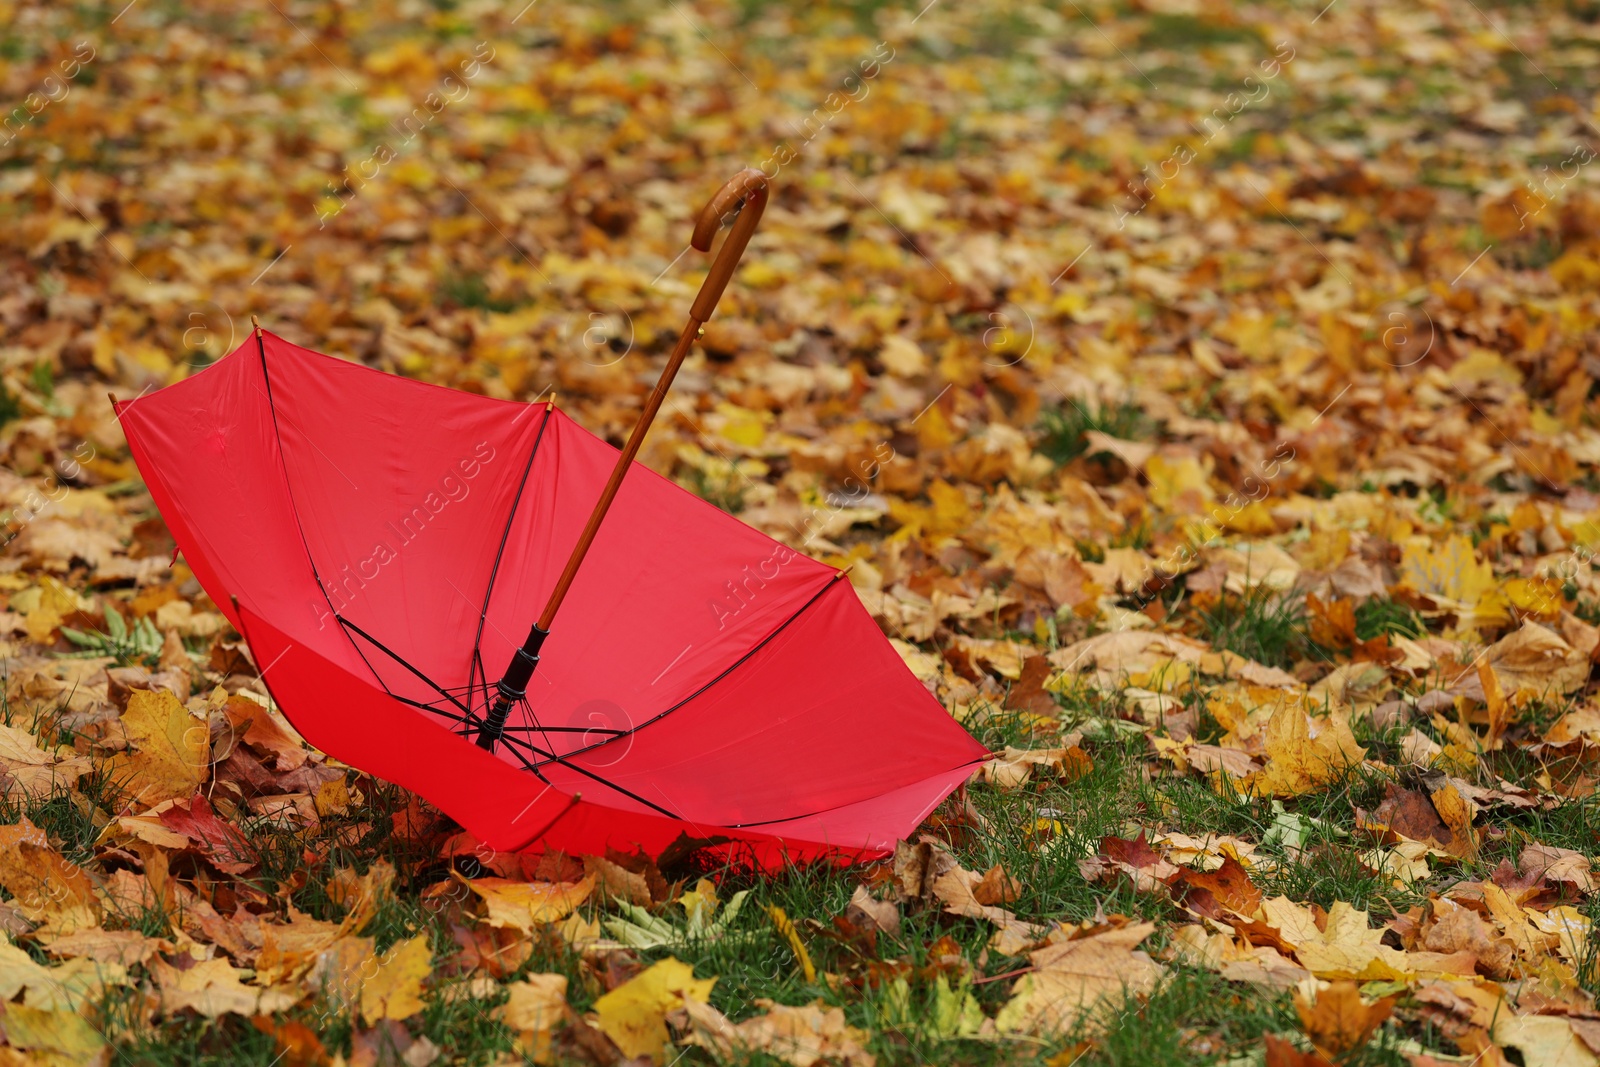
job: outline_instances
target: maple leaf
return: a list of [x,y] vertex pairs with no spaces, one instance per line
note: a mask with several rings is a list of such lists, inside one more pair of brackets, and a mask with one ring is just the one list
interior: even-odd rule
[[781,1005],[764,998],[754,1002],[763,1012],[735,1024],[708,1003],[686,998],[684,1008],[690,1033],[685,1042],[703,1047],[724,1059],[742,1054],[761,1053],[798,1067],[806,1067],[825,1062],[847,1067],[874,1067],[875,1057],[864,1048],[870,1035],[846,1023],[843,1010],[816,1002],[798,1007]]
[[360,987],[360,1014],[369,1024],[385,1019],[404,1020],[420,1012],[424,1005],[421,997],[423,984],[432,972],[432,953],[426,935],[420,935],[395,944],[378,959],[376,969]]
[[597,999],[594,1008],[599,1027],[627,1057],[650,1056],[658,1065],[667,1059],[670,1039],[665,1019],[668,1013],[681,1007],[687,1001],[706,1002],[717,978],[696,979],[691,966],[671,956],[653,964],[626,982]]
[[1362,997],[1358,984],[1352,981],[1338,981],[1314,989],[1298,988],[1295,994],[1295,1006],[1303,1029],[1317,1049],[1330,1058],[1337,1058],[1366,1045],[1373,1033],[1393,1012],[1396,1000],[1392,997],[1369,1001]]
[[553,1062],[552,1043],[556,1030],[567,1023],[573,1014],[566,1001],[568,980],[564,974],[532,974],[508,986],[509,998],[497,1011],[498,1018],[517,1034],[518,1047],[536,1063],[543,1064]]
[[1156,929],[1152,923],[1138,923],[1093,933],[1045,947],[1030,954],[1033,971],[1017,980],[1011,998],[994,1019],[998,1031],[1014,1033],[1065,1033],[1084,1021],[1100,1025],[1122,1009],[1128,997],[1149,994],[1165,972],[1163,967],[1137,948]]
[[191,798],[207,777],[210,760],[210,740],[207,725],[190,714],[170,691],[135,690],[121,719],[132,750],[112,757],[107,770],[118,786],[147,808],[169,800]]
[[19,824],[0,827],[0,882],[11,895],[18,911],[31,921],[42,924],[50,935],[66,934],[97,926],[100,909],[93,882],[83,868],[69,861],[51,846],[44,832],[23,817]]
[[1360,764],[1367,754],[1356,741],[1349,727],[1347,714],[1336,709],[1324,718],[1313,719],[1307,712],[1286,702],[1274,712],[1267,725],[1265,741],[1266,767],[1246,780],[1244,787],[1247,791],[1274,796],[1295,796],[1322,790]]
[[457,874],[457,878],[483,900],[487,910],[487,920],[492,926],[513,928],[527,932],[542,924],[562,920],[591,895],[596,885],[596,877],[592,874],[575,883],[517,882],[496,878],[467,879]]
[[244,979],[248,972],[238,970],[223,959],[198,961],[181,970],[158,957],[149,962],[151,974],[159,988],[162,1011],[169,1013],[185,1010],[192,1010],[207,1018],[214,1019],[226,1014],[249,1016],[286,1010],[300,999],[297,993],[246,985]]
[[44,749],[33,734],[11,725],[0,725],[0,788],[4,796],[43,797],[59,786],[69,788],[75,785],[80,777],[92,768],[92,761],[64,747]]

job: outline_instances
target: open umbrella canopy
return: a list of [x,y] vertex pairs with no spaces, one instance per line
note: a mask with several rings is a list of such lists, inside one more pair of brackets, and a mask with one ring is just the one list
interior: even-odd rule
[[552,406],[498,400],[409,380],[301,348],[260,329],[232,354],[187,380],[117,407],[134,457],[195,577],[248,640],[273,697],[308,740],[341,760],[418,792],[498,850],[540,845],[575,852],[640,847],[657,852],[680,837],[729,840],[763,865],[827,855],[863,857],[890,849],[968,775],[984,751],[914,678],[838,572],[749,527],[636,463],[628,471],[548,638],[537,670],[491,752],[473,740],[496,696],[495,682],[562,570],[619,454]]

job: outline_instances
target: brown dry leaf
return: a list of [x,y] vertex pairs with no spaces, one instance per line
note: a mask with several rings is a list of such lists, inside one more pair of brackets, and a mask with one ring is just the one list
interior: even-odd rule
[[432,973],[432,956],[428,937],[424,934],[397,943],[380,957],[375,971],[362,985],[360,991],[360,1011],[362,1018],[370,1024],[385,1019],[406,1020],[423,1009],[422,986]]
[[1149,994],[1166,971],[1137,947],[1156,929],[1152,923],[1139,923],[1097,932],[1043,948],[1030,954],[1034,970],[1017,981],[1010,999],[995,1018],[996,1027],[1003,1033],[1066,1033],[1079,1024],[1101,1025],[1124,1008],[1128,997]]
[[1484,659],[1511,695],[1525,690],[1537,695],[1571,693],[1582,687],[1590,674],[1590,656],[1573,648],[1560,636],[1546,627],[1530,621],[1485,649]]
[[69,861],[50,845],[44,833],[24,816],[20,824],[0,826],[0,884],[12,895],[14,907],[29,920],[42,925],[48,935],[57,936],[95,927],[98,923],[100,910],[93,883],[83,868]]
[[898,906],[893,901],[879,901],[873,898],[865,885],[857,885],[846,910],[846,917],[857,926],[873,929],[883,934],[891,936],[898,934],[901,924],[901,918]]
[[1002,756],[989,761],[982,768],[983,779],[1002,789],[1015,789],[1027,782],[1036,770],[1048,771],[1068,782],[1076,780],[1093,769],[1093,762],[1077,743],[1078,737],[1074,734],[1069,745],[1045,749],[1023,749],[1007,746]]
[[56,788],[68,789],[76,785],[80,777],[92,768],[92,761],[64,747],[44,749],[33,734],[9,725],[0,725],[0,795],[8,797],[43,797]]
[[842,1008],[824,1006],[820,1001],[797,1007],[785,1006],[763,998],[754,1002],[764,1012],[735,1024],[709,1004],[687,998],[683,1004],[690,1033],[684,1042],[710,1050],[719,1059],[737,1058],[740,1054],[760,1053],[799,1067],[828,1063],[849,1067],[873,1067],[876,1059],[864,1048],[871,1035],[847,1024]]
[[585,856],[583,862],[586,875],[584,882],[592,889],[597,881],[607,895],[643,907],[650,907],[656,900],[648,873],[628,869],[611,857]]
[[212,1020],[228,1013],[248,1016],[285,1011],[300,998],[296,993],[244,984],[243,978],[248,972],[238,970],[222,959],[198,961],[185,968],[179,968],[158,957],[149,962],[150,972],[159,988],[162,1012],[168,1013],[191,1009]]
[[101,963],[115,963],[125,967],[142,965],[158,953],[171,953],[174,945],[164,938],[150,937],[133,930],[106,930],[95,927],[83,929],[50,941],[45,950],[52,956],[63,958],[82,958]]
[[1518,860],[1518,869],[1520,873],[1571,888],[1583,896],[1595,891],[1593,867],[1588,857],[1575,850],[1540,844],[1531,844],[1525,847]]
[[1396,1001],[1392,996],[1370,1002],[1362,997],[1358,983],[1351,981],[1338,981],[1319,988],[1300,987],[1295,993],[1295,1005],[1303,1029],[1318,1050],[1331,1058],[1337,1058],[1366,1045],[1375,1031],[1393,1012]]
[[113,781],[145,809],[167,801],[191,798],[207,778],[210,758],[209,727],[188,711],[170,691],[135,690],[121,719],[132,750],[112,757],[107,768]]
[[1431,916],[1418,943],[1418,948],[1442,954],[1470,953],[1484,973],[1491,978],[1504,979],[1512,977],[1516,959],[1516,948],[1511,942],[1491,929],[1475,911],[1447,898],[1439,898],[1431,902]]
[[926,840],[916,842],[902,841],[897,844],[893,862],[893,875],[897,898],[902,903],[922,903],[933,899],[933,886],[938,877],[960,866],[955,858],[946,850]]

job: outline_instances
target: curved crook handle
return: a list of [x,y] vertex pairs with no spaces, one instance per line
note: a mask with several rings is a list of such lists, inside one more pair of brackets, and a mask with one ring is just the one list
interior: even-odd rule
[[769,180],[760,169],[746,168],[727,182],[701,210],[691,240],[691,246],[702,252],[710,250],[713,238],[726,214],[739,204],[743,205],[728,237],[717,254],[691,309],[692,318],[703,323],[711,317],[764,211],[768,198]]

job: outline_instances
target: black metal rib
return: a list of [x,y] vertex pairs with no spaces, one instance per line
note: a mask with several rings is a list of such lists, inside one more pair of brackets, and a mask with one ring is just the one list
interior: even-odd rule
[[[336,620],[344,622],[333,604],[319,573],[299,513],[289,473],[265,352],[263,331],[257,326],[254,333],[258,344],[258,355],[276,443],[278,448],[285,489],[289,499],[291,514],[316,585]],[[378,683],[386,692],[390,692],[387,685],[360,648],[346,633],[346,637]]]
[[693,701],[721,681],[756,654],[792,624],[843,578],[844,574],[840,572],[769,634],[716,676],[695,691],[651,718],[612,737],[565,753],[563,758],[570,758],[594,750],[635,733],[659,721]]
[[563,756],[543,750],[524,739],[507,737],[501,738],[514,746],[520,745],[541,756],[547,757],[543,763],[535,764],[522,758],[514,749],[510,750],[521,759],[527,768],[537,774],[541,768],[556,763],[568,769],[585,776],[604,786],[624,795],[676,821],[686,821],[684,817],[665,808],[580,766],[571,763]]
[[[437,692],[466,715],[472,715],[470,707],[462,703],[416,668],[362,629],[356,624],[336,614],[335,617],[344,628],[353,631]],[[390,690],[380,677],[379,682],[390,695],[401,699]]]
[[469,665],[469,687],[476,691],[476,680],[481,674],[486,706],[489,700],[489,686],[481,655],[481,642],[494,586],[513,524],[534,462],[553,411],[553,404],[548,402],[511,505],[486,585],[483,601],[472,647],[471,661]]

